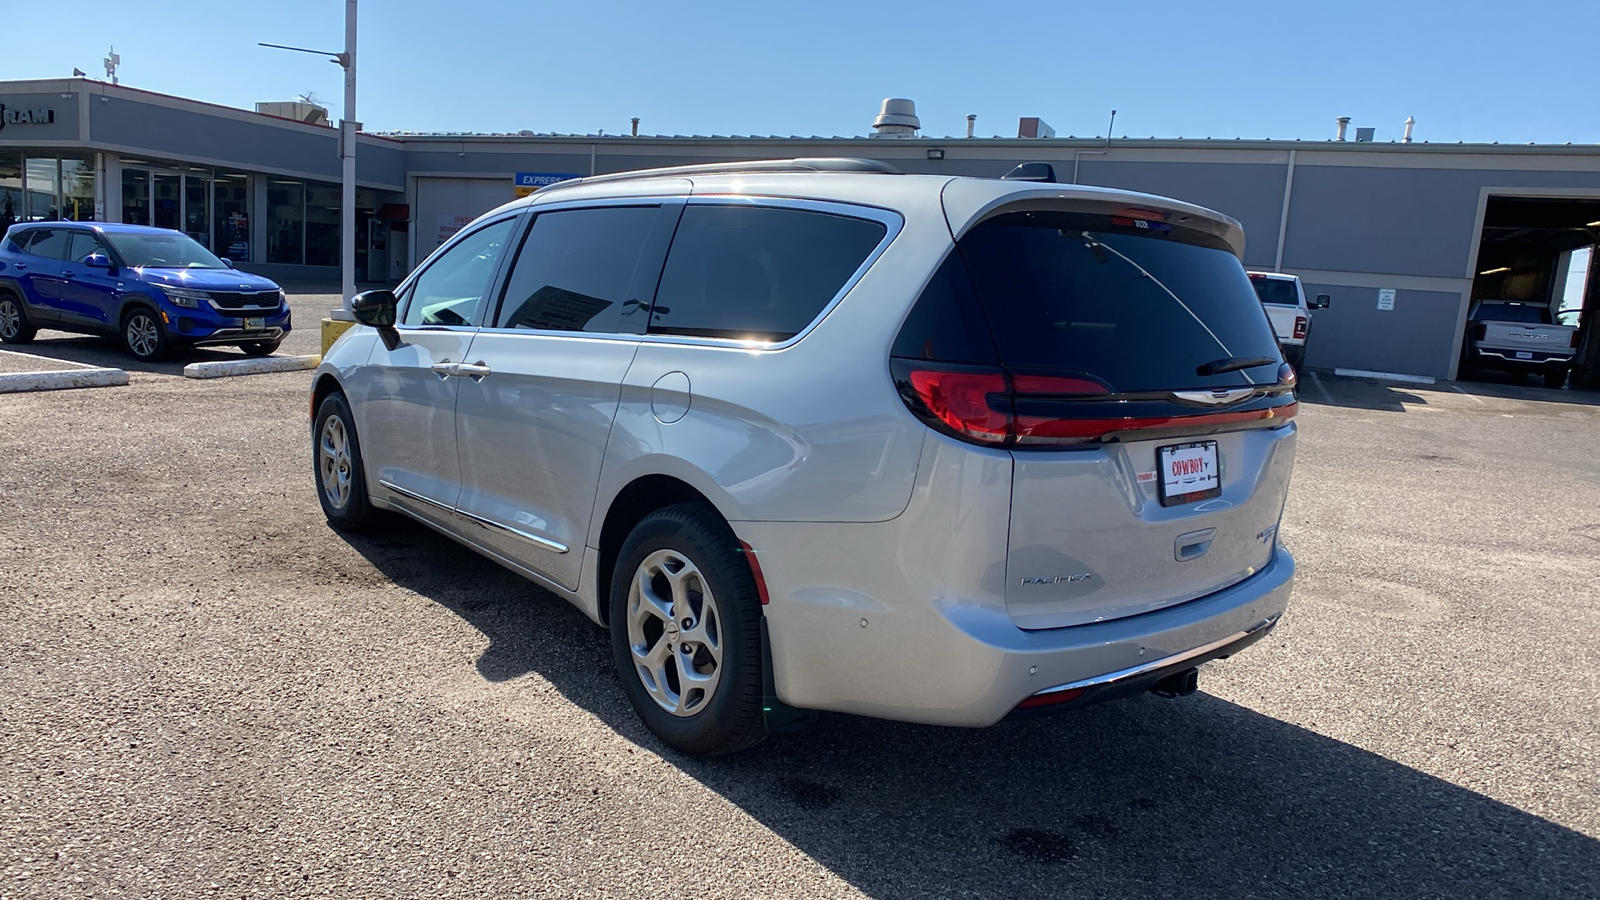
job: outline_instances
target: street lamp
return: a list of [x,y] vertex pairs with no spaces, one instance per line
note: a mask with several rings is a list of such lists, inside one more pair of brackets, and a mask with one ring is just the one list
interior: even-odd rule
[[342,164],[341,221],[341,309],[333,312],[336,319],[351,321],[350,302],[355,293],[355,207],[356,176],[355,165],[356,137],[361,125],[355,118],[356,102],[356,58],[357,0],[345,0],[345,50],[339,53],[268,43],[259,43],[265,47],[310,53],[327,57],[344,69],[344,104],[340,123],[339,148]]

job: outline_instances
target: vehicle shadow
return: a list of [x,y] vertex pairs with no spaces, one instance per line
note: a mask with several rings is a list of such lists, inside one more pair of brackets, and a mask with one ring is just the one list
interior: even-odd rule
[[36,339],[27,345],[5,345],[8,349],[50,359],[99,367],[117,368],[132,372],[180,376],[188,363],[243,359],[243,354],[234,347],[176,347],[164,358],[155,362],[142,362],[130,355],[115,338],[90,336],[41,329]]
[[1327,373],[1308,373],[1303,376],[1296,396],[1300,402],[1314,405],[1396,412],[1406,412],[1404,403],[1423,404],[1428,401],[1419,394],[1397,388],[1393,383],[1375,380],[1338,377]]
[[423,527],[400,521],[384,536],[347,536],[352,545],[393,581],[452,611],[490,641],[476,664],[479,676],[513,690],[515,678],[534,672],[624,737],[670,761],[838,876],[874,897],[1255,896],[1395,897],[1594,896],[1600,881],[1600,841],[1371,753],[1203,693],[1178,701],[1144,698],[981,730],[947,729],[827,714],[803,733],[777,736],[745,755],[706,761],[684,757],[662,747],[633,716],[617,686],[606,635],[566,602]]

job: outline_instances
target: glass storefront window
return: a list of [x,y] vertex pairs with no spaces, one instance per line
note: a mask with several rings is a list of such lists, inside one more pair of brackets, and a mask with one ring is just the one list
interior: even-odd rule
[[320,183],[308,183],[306,194],[305,264],[309,265],[328,266],[340,266],[340,186]]
[[53,221],[61,217],[57,201],[60,185],[58,160],[53,157],[45,158],[27,157],[25,166],[26,178],[26,216],[33,221]]
[[182,175],[152,172],[152,225],[166,229],[180,230],[182,225],[181,214],[181,187]]
[[271,179],[267,187],[268,208],[266,212],[267,240],[266,263],[302,264],[304,260],[303,253],[305,205],[304,183],[279,179]]
[[185,176],[184,226],[182,231],[208,249],[211,249],[210,232],[211,223],[208,210],[210,195],[210,180],[203,175],[190,173]]
[[91,221],[95,219],[94,185],[95,174],[93,162],[86,159],[65,158],[61,159],[61,182],[63,202],[62,218],[79,221]]
[[235,262],[250,262],[250,234],[248,212],[249,182],[247,176],[242,174],[223,174],[219,173],[213,182],[214,212],[213,232],[216,244],[214,252]]
[[22,158],[20,152],[0,150],[0,232],[21,220],[24,209],[22,186]]
[[150,206],[149,196],[149,173],[144,171],[124,169],[122,175],[122,221],[126,224],[149,225]]

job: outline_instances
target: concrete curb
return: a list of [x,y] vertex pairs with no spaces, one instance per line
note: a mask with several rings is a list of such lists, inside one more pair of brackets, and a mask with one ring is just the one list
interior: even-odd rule
[[1344,377],[1367,378],[1419,384],[1435,384],[1434,377],[1351,369],[1335,368],[1333,374]]
[[99,387],[124,386],[129,384],[129,375],[125,370],[112,368],[90,368],[58,371],[11,373],[0,374],[0,393],[11,393]]
[[252,358],[248,359],[192,363],[184,366],[183,375],[189,378],[202,379],[256,374],[275,373],[315,369],[320,363],[320,355]]

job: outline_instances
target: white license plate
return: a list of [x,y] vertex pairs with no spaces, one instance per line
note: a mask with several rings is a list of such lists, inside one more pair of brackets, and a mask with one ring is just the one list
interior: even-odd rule
[[1170,506],[1213,498],[1221,495],[1217,441],[1203,441],[1161,447],[1157,449],[1157,463],[1159,494],[1162,505]]
[[247,330],[260,330],[264,329],[264,317],[252,317],[244,319],[244,328]]
[[1516,359],[1532,359],[1533,355],[1531,351],[1516,351]]

